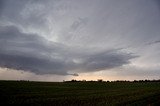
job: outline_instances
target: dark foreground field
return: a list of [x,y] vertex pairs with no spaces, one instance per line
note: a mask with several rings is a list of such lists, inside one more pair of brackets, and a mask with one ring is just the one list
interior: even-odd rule
[[47,106],[45,105],[56,106],[88,106],[101,106],[116,105],[120,106],[120,105],[124,106],[125,105],[145,105],[143,106],[150,105],[155,105],[160,106],[160,82],[58,82],[37,82],[17,81],[0,81],[0,106],[9,105],[22,105],[20,106],[27,105],[31,105],[35,106],[38,105],[42,105]]

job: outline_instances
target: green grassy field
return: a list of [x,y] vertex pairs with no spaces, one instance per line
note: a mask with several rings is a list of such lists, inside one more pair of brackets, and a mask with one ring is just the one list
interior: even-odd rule
[[1,106],[8,105],[31,105],[38,106],[44,105],[55,106],[102,106],[119,105],[117,106],[131,105],[135,106],[138,105],[143,106],[149,105],[153,105],[158,106],[160,103],[160,82],[38,82],[16,81],[0,81],[0,104]]

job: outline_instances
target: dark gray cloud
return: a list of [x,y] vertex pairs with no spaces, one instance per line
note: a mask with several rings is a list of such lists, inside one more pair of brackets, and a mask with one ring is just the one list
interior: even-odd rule
[[0,66],[3,67],[20,70],[29,71],[39,74],[57,74],[66,75],[68,74],[73,75],[78,75],[76,74],[67,73],[70,71],[75,72],[79,71],[80,72],[90,72],[102,70],[112,68],[118,67],[129,63],[129,60],[135,57],[131,54],[125,53],[120,51],[116,49],[96,52],[95,51],[83,52],[83,49],[77,49],[75,53],[74,48],[70,48],[62,44],[51,42],[42,37],[39,36],[35,34],[29,34],[21,32],[17,27],[13,26],[0,26]]
[[160,43],[160,40],[156,40],[156,41],[148,43],[146,44],[151,45]]
[[125,65],[130,63],[130,61],[129,60],[133,58],[138,57],[132,54],[121,52],[120,53],[118,49],[111,49],[113,50],[108,50],[99,52],[97,53],[91,54],[89,55],[88,53],[82,61],[83,62],[78,65],[80,65],[80,69],[83,71],[84,70],[89,72],[103,70],[107,69],[114,68]]
[[[43,38],[37,35],[32,34],[28,34],[20,32],[17,28],[13,26],[9,26],[3,27],[1,25],[0,30],[0,66],[9,68],[25,70],[31,71],[40,74],[47,74],[51,73],[56,74],[67,74],[65,70],[64,72],[64,68],[66,70],[68,69],[67,66],[68,63],[65,62],[65,60],[57,59],[59,54],[60,53],[56,53],[61,51],[61,47],[55,43],[56,44],[51,43]],[[50,56],[53,54],[53,55],[51,58]]]
[[1,0],[0,3],[0,17],[1,15],[3,10],[4,2],[5,1]]

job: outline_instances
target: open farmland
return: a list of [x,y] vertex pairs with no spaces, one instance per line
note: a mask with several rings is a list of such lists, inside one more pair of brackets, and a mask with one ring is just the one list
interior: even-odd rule
[[36,106],[37,105],[64,106],[98,106],[119,105],[117,106],[123,105],[121,106],[128,105],[156,105],[160,104],[160,82],[38,82],[18,81],[0,81],[0,104],[1,106],[8,105],[32,105]]

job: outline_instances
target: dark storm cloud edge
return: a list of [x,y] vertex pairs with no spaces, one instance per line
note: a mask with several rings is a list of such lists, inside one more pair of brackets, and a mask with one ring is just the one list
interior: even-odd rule
[[148,43],[146,44],[148,45],[159,44],[160,44],[160,40],[156,40],[156,41]]
[[76,74],[68,73],[69,71],[77,73],[78,72],[91,72],[103,70],[118,67],[129,63],[129,60],[136,57],[136,56],[133,55],[128,53],[122,52],[120,50],[116,49],[101,51],[102,52],[99,51],[88,49],[88,53],[84,50],[76,48],[76,50],[73,48],[68,47],[62,44],[51,42],[42,37],[39,36],[35,34],[30,34],[21,32],[17,27],[13,26],[0,26],[0,67],[4,67],[19,70],[30,71],[37,74],[48,74],[69,75],[78,75]]

